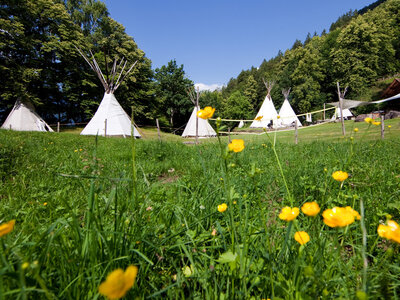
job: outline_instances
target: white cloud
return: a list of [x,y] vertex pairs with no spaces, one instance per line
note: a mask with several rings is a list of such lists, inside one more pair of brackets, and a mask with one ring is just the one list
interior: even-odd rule
[[199,89],[199,91],[203,91],[207,90],[210,91],[214,91],[218,89],[220,89],[224,86],[221,84],[212,84],[208,85],[203,83],[197,83],[196,82],[195,87]]

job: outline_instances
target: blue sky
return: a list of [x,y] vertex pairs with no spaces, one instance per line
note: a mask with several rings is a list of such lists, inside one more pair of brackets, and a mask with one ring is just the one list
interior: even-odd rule
[[264,59],[275,57],[279,50],[284,51],[292,46],[296,39],[304,41],[308,32],[320,34],[324,28],[329,30],[330,25],[340,16],[352,9],[360,9],[374,2],[374,0],[254,0],[207,0],[201,1],[187,0],[104,0],[109,10],[111,17],[124,25],[128,34],[132,36],[138,45],[152,62],[153,69],[167,64],[170,60],[175,59],[179,65],[183,64],[187,77],[196,83],[208,86],[226,84],[230,78],[235,77],[243,70],[248,69],[252,66],[258,67]]

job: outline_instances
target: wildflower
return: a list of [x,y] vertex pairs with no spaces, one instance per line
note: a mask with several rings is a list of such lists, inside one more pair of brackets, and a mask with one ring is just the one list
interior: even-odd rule
[[278,114],[277,117],[277,119],[280,119],[281,118]]
[[388,125],[389,130],[392,126],[390,125]]
[[204,119],[208,119],[212,117],[215,111],[215,108],[213,108],[210,106],[205,107],[205,108],[198,111],[197,114],[198,117]]
[[348,173],[343,171],[335,171],[332,175],[333,178],[337,181],[338,181],[342,182],[348,178]]
[[254,119],[256,121],[261,121],[263,117],[264,116],[259,116]]
[[320,208],[317,202],[313,201],[314,202],[308,202],[304,203],[301,209],[304,214],[308,216],[315,216],[320,212]]
[[146,211],[152,211],[153,210],[152,206],[148,206],[146,209]]
[[200,205],[199,207],[202,211],[203,209],[204,211],[205,207],[204,205]]
[[74,152],[78,152],[78,149],[75,149]]
[[358,128],[354,128],[354,132],[358,132],[360,130]]
[[371,124],[373,124],[371,123],[375,121],[371,118],[369,116],[368,118],[367,116],[364,120],[366,123]]
[[348,205],[345,209],[352,214],[355,218],[355,219],[360,220],[361,218],[360,214],[352,208],[349,206]]
[[378,126],[382,123],[378,121],[373,121],[372,124]]
[[299,244],[303,245],[310,241],[310,237],[307,232],[303,231],[299,231],[294,234],[295,241],[296,240]]
[[235,153],[240,152],[245,148],[244,144],[244,140],[240,139],[233,139],[231,143],[229,144],[228,145],[229,150],[235,152]]
[[400,243],[400,228],[399,224],[392,220],[388,220],[387,223],[387,225],[380,224],[378,227],[377,231],[379,235],[380,236],[387,239],[392,240],[398,243]]
[[226,211],[228,206],[226,205],[228,204],[224,203],[220,205],[218,205],[218,211],[222,213]]
[[27,269],[30,265],[30,263],[28,262],[24,262],[21,266],[21,267],[23,270]]
[[327,168],[324,168],[324,172],[327,172],[328,171]]
[[80,147],[79,151],[83,151],[82,147],[81,149]]
[[358,212],[357,212],[350,207],[333,207],[335,208],[325,210],[322,215],[323,215],[324,220],[323,220],[326,225],[330,227],[344,227],[353,223],[355,219],[360,219]]
[[48,206],[46,205],[49,203],[45,202],[43,204],[44,206]]
[[212,231],[211,235],[214,236],[218,235],[217,234],[217,230],[214,228]]
[[288,222],[294,220],[299,214],[299,208],[297,207],[291,208],[287,206],[283,208],[280,214],[279,213],[279,217],[281,220],[288,221]]
[[125,271],[125,272],[121,269],[117,269],[112,272],[108,275],[106,279],[99,287],[99,293],[105,296],[109,299],[118,299],[124,297],[127,292],[133,285],[135,281],[139,267],[131,265]]
[[234,202],[233,200],[233,204],[236,205],[237,203],[236,199]]
[[8,222],[0,225],[0,237],[1,237],[9,233],[13,230],[15,224],[15,220],[12,220]]

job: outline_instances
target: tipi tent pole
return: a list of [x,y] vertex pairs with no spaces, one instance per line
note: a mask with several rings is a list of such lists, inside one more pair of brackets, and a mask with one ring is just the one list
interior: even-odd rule
[[60,122],[57,122],[57,132],[60,132]]
[[385,115],[383,114],[381,114],[381,139],[384,139],[384,128],[385,130],[384,123]]
[[[199,116],[198,118],[197,114],[196,112],[196,134],[195,141],[197,145],[198,143],[198,120]],[[197,113],[199,109],[199,99],[198,94],[197,92],[196,101],[196,103]]]
[[107,119],[105,119],[104,124],[105,122],[104,135],[106,138],[107,134]]
[[298,142],[298,124],[296,120],[295,125],[295,143],[297,146]]
[[157,118],[156,121],[157,129],[159,141],[161,142],[161,138],[160,131],[159,122]]
[[337,87],[339,100],[339,104],[341,117],[342,131],[343,137],[346,133],[345,130],[343,114],[343,110],[342,97],[340,90],[339,82],[337,82]]

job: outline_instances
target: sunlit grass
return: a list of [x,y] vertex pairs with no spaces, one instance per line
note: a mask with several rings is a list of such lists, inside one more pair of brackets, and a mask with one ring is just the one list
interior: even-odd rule
[[[156,130],[144,130],[146,137],[135,142],[137,184],[132,186],[132,148],[130,139],[84,137],[71,133],[25,133],[0,131],[0,222],[16,221],[13,230],[0,238],[0,294],[7,298],[46,299],[101,299],[98,288],[111,272],[119,268],[126,271],[130,265],[138,266],[138,274],[132,288],[122,290],[129,299],[134,297],[224,299],[228,298],[283,299],[350,299],[367,293],[371,299],[396,297],[400,284],[398,277],[399,247],[395,242],[379,237],[376,229],[390,218],[400,221],[400,164],[398,160],[400,145],[398,141],[399,119],[386,121],[391,127],[381,142],[379,128],[363,123],[346,122],[347,137],[342,138],[340,124],[328,124],[299,130],[299,145],[294,144],[293,132],[277,132],[274,146],[275,133],[230,137],[244,140],[244,150],[227,153],[228,137],[222,137],[220,149],[217,139],[201,140],[200,145],[185,145],[180,137],[164,134],[160,144]],[[324,223],[322,213],[328,209],[349,206],[363,217],[342,228],[331,228]],[[302,208],[304,203],[316,201],[321,211],[314,206],[298,214],[294,220],[280,220],[279,215],[285,206]],[[349,177],[337,182],[331,175],[336,171],[345,171]]]

